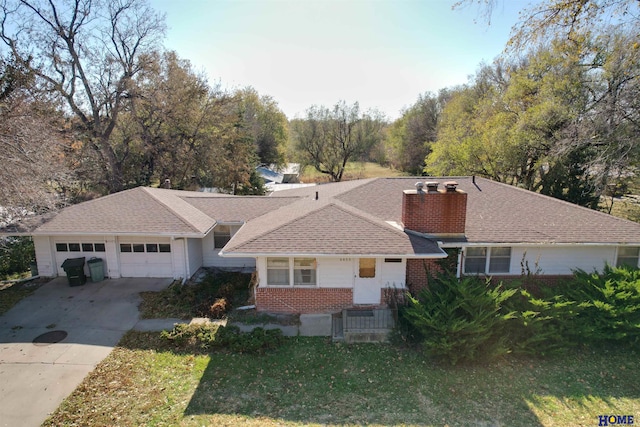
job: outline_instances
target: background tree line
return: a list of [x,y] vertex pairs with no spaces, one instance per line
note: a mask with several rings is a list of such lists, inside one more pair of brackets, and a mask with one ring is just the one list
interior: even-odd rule
[[[640,29],[637,0],[549,0],[524,13],[504,54],[490,64],[482,64],[467,84],[421,95],[392,122],[375,110],[362,111],[358,103],[337,102],[334,106],[311,106],[303,116],[288,120],[274,99],[249,88],[229,91],[211,84],[184,59],[163,48],[164,19],[143,0],[90,1],[3,0],[0,5],[0,145],[7,161],[0,172],[3,218],[51,209],[60,205],[141,185],[158,185],[168,178],[174,188],[216,187],[231,193],[259,193],[263,190],[254,168],[261,163],[281,165],[289,160],[312,166],[333,181],[341,181],[348,161],[374,161],[410,174],[479,175],[593,207],[607,188],[638,172]],[[465,0],[461,4],[480,4],[489,13],[498,0]]]

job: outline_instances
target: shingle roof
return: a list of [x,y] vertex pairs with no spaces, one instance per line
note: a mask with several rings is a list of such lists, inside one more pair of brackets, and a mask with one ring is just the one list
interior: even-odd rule
[[[35,234],[150,234],[173,235],[196,235],[204,233],[216,223],[210,218],[205,218],[188,207],[183,206],[171,195],[176,193],[171,190],[153,190],[143,187],[138,187],[68,207],[63,209],[49,221],[33,230]],[[185,214],[193,214],[193,217],[185,218]]]
[[266,213],[291,204],[299,199],[296,197],[289,197],[237,196],[223,196],[212,199],[207,197],[189,196],[182,199],[211,218],[215,218],[217,222],[245,222],[265,214]]
[[441,184],[452,179],[459,183],[458,188],[468,193],[466,224],[466,240],[471,243],[590,243],[633,244],[640,243],[640,224],[536,193],[486,179],[476,177],[475,181],[470,177],[441,178],[421,177],[419,178],[382,178],[367,183],[357,188],[340,194],[336,198],[373,215],[395,221],[401,222],[402,190],[413,189],[416,181],[436,181]]
[[[237,234],[224,249],[224,253],[232,253],[238,256],[247,254],[351,255],[432,255],[444,255],[435,242],[408,234],[382,221],[370,218],[365,214],[359,214],[347,206],[341,206],[335,203],[321,204],[315,209],[309,209],[310,204],[304,207],[297,206],[308,211],[289,221],[269,227],[266,231],[254,226]],[[257,232],[254,236],[251,231]]]
[[[139,187],[69,207],[59,212],[29,219],[0,231],[6,233],[59,234],[149,234],[202,237],[218,222],[241,222],[245,224],[222,251],[230,255],[248,254],[252,251],[264,253],[279,253],[283,252],[349,254],[376,254],[437,255],[439,250],[433,242],[403,232],[389,223],[401,223],[402,190],[413,189],[415,182],[428,180],[442,183],[453,178],[414,177],[410,178],[380,178],[337,183],[282,191],[271,197],[248,197]],[[465,241],[470,244],[627,244],[640,245],[640,224],[628,221],[552,198],[482,178],[456,177],[460,189],[468,193]]]

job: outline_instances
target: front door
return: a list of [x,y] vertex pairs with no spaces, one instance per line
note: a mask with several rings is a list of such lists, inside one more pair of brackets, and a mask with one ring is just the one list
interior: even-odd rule
[[376,258],[360,258],[355,260],[355,264],[354,268],[355,272],[353,299],[354,304],[380,304],[381,294],[381,289],[379,283],[379,275],[377,262]]

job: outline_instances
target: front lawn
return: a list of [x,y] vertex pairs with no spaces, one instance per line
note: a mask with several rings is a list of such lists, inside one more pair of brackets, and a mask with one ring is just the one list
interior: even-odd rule
[[261,356],[229,353],[206,353],[195,348],[177,350],[155,333],[129,332],[108,358],[99,365],[47,421],[44,426],[77,425],[236,426],[319,425],[522,426],[598,426],[597,415],[608,414],[640,416],[640,375],[637,352],[615,349],[583,349],[555,359],[539,359],[508,357],[484,366],[461,366],[435,365],[415,351],[387,345],[352,345],[334,344],[323,338],[290,338],[281,348]]

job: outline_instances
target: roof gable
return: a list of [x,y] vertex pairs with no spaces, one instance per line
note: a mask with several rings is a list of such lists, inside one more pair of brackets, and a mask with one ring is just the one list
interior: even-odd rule
[[383,222],[373,220],[357,214],[346,207],[331,203],[310,211],[303,215],[260,234],[250,235],[242,230],[224,249],[224,253],[245,254],[266,254],[353,255],[408,255],[413,254],[428,255],[441,255],[442,252],[435,243],[422,238],[413,239],[407,234]]
[[[201,234],[214,225],[214,220],[204,218],[194,212],[188,212],[179,205],[168,200],[170,196],[148,191],[145,187],[139,187],[67,207],[62,210],[50,220],[33,231],[37,234],[139,234],[184,235],[194,235]],[[191,214],[197,214],[192,218],[187,216]]]

